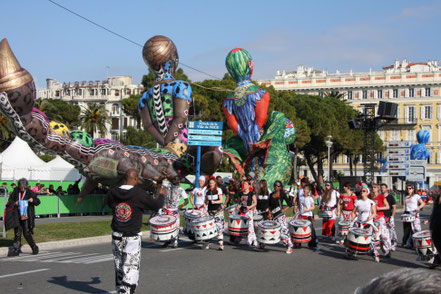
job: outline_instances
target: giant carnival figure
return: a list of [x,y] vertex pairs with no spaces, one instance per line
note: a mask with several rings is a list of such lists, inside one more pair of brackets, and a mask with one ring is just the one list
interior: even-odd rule
[[236,89],[223,101],[223,110],[230,128],[238,135],[229,140],[224,146],[224,152],[231,160],[238,172],[243,175],[249,172],[253,172],[257,180],[266,179],[270,187],[278,179],[285,184],[290,180],[291,172],[291,159],[286,145],[293,143],[295,139],[295,129],[293,124],[282,112],[274,111],[267,115],[270,97],[268,92],[252,83],[250,79],[253,72],[253,61],[249,53],[245,49],[237,48],[230,51],[226,58],[226,66],[229,73],[236,82]]
[[[0,41],[0,110],[11,122],[15,133],[29,144],[33,149],[59,155],[72,164],[86,177],[79,199],[81,199],[95,188],[98,183],[114,186],[120,184],[129,169],[134,169],[139,173],[140,184],[146,188],[152,187],[154,182],[166,179],[172,181],[178,177],[182,182],[186,181],[184,177],[194,169],[184,153],[186,149],[186,125],[189,103],[191,99],[191,87],[183,82],[175,81],[172,75],[178,61],[176,48],[170,39],[160,36],[155,36],[146,43],[143,52],[144,59],[154,69],[158,76],[157,82],[141,99],[140,108],[145,128],[164,148],[151,150],[136,146],[125,146],[121,143],[105,139],[93,140],[87,133],[77,130],[71,132],[64,126],[55,122],[50,122],[45,114],[33,107],[36,96],[34,81],[29,72],[22,68],[13,53],[6,39]],[[222,155],[222,149],[205,149],[205,161],[201,168],[206,173],[213,173],[219,165]]]
[[417,133],[417,138],[418,144],[415,144],[410,147],[410,159],[413,160],[425,160],[430,156],[430,152],[429,151],[426,147],[426,145],[429,141],[430,137],[430,133],[427,130],[423,129]]

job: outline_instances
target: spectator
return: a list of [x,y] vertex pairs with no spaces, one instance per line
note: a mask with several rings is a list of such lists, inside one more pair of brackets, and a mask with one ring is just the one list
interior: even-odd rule
[[11,184],[11,188],[13,191],[16,187],[16,184],[14,183]]
[[73,184],[72,188],[73,190],[73,194],[80,194],[79,183],[81,181],[82,177],[81,177]]
[[48,195],[49,193],[48,187],[47,189],[44,184],[40,184],[40,188],[38,192],[39,195]]
[[56,194],[56,190],[55,190],[53,185],[51,184],[48,189],[49,195],[55,195]]
[[40,184],[39,183],[35,183],[37,184],[32,188],[32,192],[37,193],[39,192],[40,188]]
[[58,186],[57,190],[56,190],[55,194],[58,196],[64,195],[64,192],[61,186]]

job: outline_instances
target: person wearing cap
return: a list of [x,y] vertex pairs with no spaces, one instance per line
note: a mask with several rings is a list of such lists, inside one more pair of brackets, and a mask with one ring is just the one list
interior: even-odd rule
[[198,187],[194,188],[190,196],[190,202],[193,208],[197,210],[202,210],[206,213],[205,196],[206,177],[204,176],[200,176],[198,180]]

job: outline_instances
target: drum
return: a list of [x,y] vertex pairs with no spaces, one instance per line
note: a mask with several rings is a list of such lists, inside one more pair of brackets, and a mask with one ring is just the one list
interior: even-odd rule
[[191,210],[187,210],[184,212],[184,216],[183,233],[189,236],[194,236],[192,221],[195,219],[197,219],[203,216],[204,214],[202,210],[198,210],[195,209]]
[[236,215],[237,213],[237,209],[236,211],[237,206],[235,205],[231,205],[233,206],[230,206],[226,208],[225,209],[226,213],[227,212],[228,217],[233,216],[231,215]]
[[178,236],[179,230],[177,226],[177,220],[175,216],[169,215],[162,215],[151,218],[149,222],[150,226],[150,238],[155,241],[168,241],[173,239]]
[[431,232],[428,230],[417,232],[412,235],[414,246],[418,255],[422,257],[430,257],[434,255],[438,254],[436,249],[434,245],[433,244],[431,237]]
[[263,216],[259,214],[254,214],[253,219],[255,232],[257,230],[258,226],[258,225],[262,220],[263,222]]
[[311,231],[311,222],[308,220],[300,219],[296,219],[298,220],[291,220],[289,223],[289,229],[291,238],[294,243],[303,243],[308,242],[312,240]]
[[338,223],[338,230],[339,234],[341,237],[346,236],[348,235],[348,231],[350,226],[351,226],[351,221],[347,220],[343,220],[339,222]]
[[370,251],[370,247],[372,235],[370,231],[366,229],[364,229],[352,227],[353,228],[349,228],[348,233],[345,244],[347,248],[354,252],[354,254],[366,254]]
[[281,236],[281,225],[276,221],[266,220],[268,221],[263,221],[258,224],[257,235],[257,240],[259,243],[268,244],[276,244],[280,242]]
[[196,241],[200,241],[209,240],[213,238],[218,235],[217,234],[216,225],[213,217],[208,216],[204,216],[199,218],[192,221],[192,225],[194,233],[194,236]]
[[319,218],[326,219],[331,219],[333,216],[333,211],[331,210],[325,210],[327,209],[320,211],[319,214]]
[[416,218],[414,215],[410,214],[405,213],[407,214],[402,214],[401,217],[402,222],[414,222]]
[[229,234],[233,236],[247,236],[248,232],[249,218],[245,216],[234,215],[230,215],[229,220],[228,231],[229,229]]

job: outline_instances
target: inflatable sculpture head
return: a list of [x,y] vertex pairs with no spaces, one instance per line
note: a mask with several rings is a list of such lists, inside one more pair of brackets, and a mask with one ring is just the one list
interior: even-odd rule
[[22,68],[14,55],[6,39],[3,39],[0,43],[0,60],[2,61],[0,65],[0,92],[6,92],[11,103],[15,105],[16,112],[20,115],[25,115],[32,112],[36,94],[35,86],[32,77],[27,70]]
[[430,133],[427,130],[423,129],[417,133],[417,140],[419,144],[423,144],[426,145],[429,141],[430,137]]
[[158,74],[162,69],[172,74],[174,73],[178,66],[179,60],[177,49],[175,45],[172,40],[164,36],[158,35],[149,39],[144,45],[142,53],[144,61],[154,72]]
[[227,56],[225,61],[227,69],[232,78],[237,82],[241,82],[246,80],[250,80],[253,72],[253,61],[250,54],[246,50],[239,48],[231,50]]

